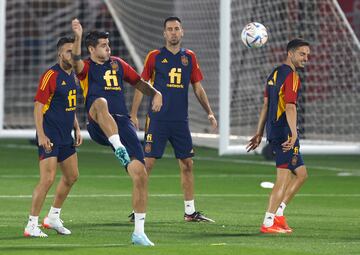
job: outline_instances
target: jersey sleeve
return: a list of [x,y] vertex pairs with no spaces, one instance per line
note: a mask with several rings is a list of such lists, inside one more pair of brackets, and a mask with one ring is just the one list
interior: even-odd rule
[[48,71],[43,74],[40,80],[38,87],[37,92],[35,96],[34,101],[37,101],[43,104],[46,104],[50,96],[55,92],[56,86],[56,82],[57,72],[51,69],[48,70]]
[[84,62],[84,66],[82,71],[81,72],[77,74],[77,78],[81,81],[85,79],[87,75],[89,70],[90,64],[89,60],[85,60]]
[[300,80],[298,74],[294,72],[291,72],[287,77],[285,80],[284,85],[284,93],[285,103],[289,104],[290,103],[296,104],[297,102],[298,92],[300,88]]
[[127,63],[124,60],[120,59],[119,60],[119,61],[122,66],[124,72],[123,77],[124,80],[130,84],[134,86],[141,78],[139,74]]
[[197,58],[194,52],[190,50],[187,50],[187,53],[189,53],[191,57],[192,65],[191,75],[190,79],[192,84],[193,84],[202,80],[203,80],[203,76],[199,65],[197,59]]
[[151,79],[155,65],[156,56],[159,52],[159,50],[154,50],[150,52],[149,52],[145,59],[144,64],[144,68],[142,72],[141,77],[143,80],[148,81]]

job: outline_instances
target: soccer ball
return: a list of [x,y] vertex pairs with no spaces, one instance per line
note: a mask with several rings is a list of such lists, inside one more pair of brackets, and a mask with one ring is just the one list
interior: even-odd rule
[[263,24],[256,22],[252,22],[248,24],[247,24],[242,31],[241,36],[243,43],[249,48],[257,48],[261,47],[267,42],[268,38],[267,30]]

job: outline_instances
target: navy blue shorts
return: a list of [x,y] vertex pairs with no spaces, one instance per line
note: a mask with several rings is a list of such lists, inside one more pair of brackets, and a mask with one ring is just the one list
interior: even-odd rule
[[[112,116],[117,124],[119,133],[120,139],[122,143],[125,147],[130,157],[133,157],[145,164],[143,150],[140,142],[137,136],[135,127],[128,116],[120,115],[113,115]],[[91,138],[96,142],[101,145],[107,146],[111,146],[114,151],[114,149],[106,136],[103,132],[99,125],[93,120],[89,118],[89,122],[87,124],[87,129],[89,133]]]
[[184,159],[195,156],[194,155],[192,140],[190,131],[189,126],[187,121],[163,121],[153,120],[147,119],[147,129],[145,133],[145,146],[144,144],[145,157],[161,158],[163,154],[168,140],[171,144],[174,150],[175,156],[178,159]]
[[50,157],[57,157],[57,161],[60,162],[64,161],[75,153],[76,153],[76,150],[73,144],[71,143],[72,144],[64,145],[58,145],[54,144],[51,151],[49,152],[45,152],[45,150],[42,146],[38,146],[39,161]]
[[300,152],[300,148],[299,139],[297,139],[294,145],[294,148],[286,152],[283,152],[281,144],[285,142],[285,140],[281,141],[271,141],[271,143],[272,149],[275,155],[276,165],[277,168],[284,168],[293,171],[297,168],[305,164],[304,163],[302,156]]

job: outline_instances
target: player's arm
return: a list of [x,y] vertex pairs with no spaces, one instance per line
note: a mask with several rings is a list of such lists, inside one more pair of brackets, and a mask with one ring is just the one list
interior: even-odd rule
[[250,151],[255,149],[260,145],[264,131],[265,125],[267,120],[268,106],[268,97],[264,97],[263,105],[261,110],[258,122],[256,134],[249,140],[249,142],[246,147],[247,152],[251,152]]
[[81,137],[81,132],[79,124],[75,113],[74,123],[74,127],[75,137],[74,146],[78,147],[79,146],[82,144],[83,140],[82,135]]
[[289,139],[284,143],[282,145],[284,151],[288,151],[288,150],[292,149],[297,139],[297,129],[296,125],[297,119],[297,113],[296,104],[291,103],[287,103],[285,107],[285,111],[287,122],[290,128],[291,132],[291,138]]
[[139,129],[139,122],[137,117],[138,111],[139,108],[143,98],[143,93],[140,91],[136,89],[134,95],[132,104],[131,113],[130,111],[131,120],[134,124],[137,129]]
[[207,95],[203,87],[202,86],[200,81],[196,81],[198,82],[193,83],[193,89],[196,97],[203,108],[206,112],[208,116],[208,120],[209,120],[212,126],[213,130],[216,130],[217,126],[217,121],[211,108],[210,105]]
[[283,151],[287,151],[293,148],[294,145],[297,139],[297,111],[296,106],[299,88],[300,88],[300,83],[298,75],[294,72],[291,72],[287,77],[284,83],[284,89],[285,111],[286,117],[291,133],[291,138],[286,141],[282,144]]
[[153,97],[152,104],[152,111],[157,112],[159,112],[162,106],[162,94],[147,82],[141,79],[135,84],[135,88],[141,92],[143,94],[148,95],[146,96],[151,96]]
[[50,140],[46,135],[43,128],[43,112],[44,104],[38,101],[35,101],[34,106],[34,117],[37,135],[38,137],[38,145],[44,147],[45,150],[47,151],[51,151],[53,145]]
[[76,74],[80,74],[84,67],[84,62],[81,58],[81,43],[83,30],[81,24],[78,19],[74,19],[73,21],[72,19],[72,29],[74,33],[74,42],[72,50],[72,54],[73,66],[74,69]]

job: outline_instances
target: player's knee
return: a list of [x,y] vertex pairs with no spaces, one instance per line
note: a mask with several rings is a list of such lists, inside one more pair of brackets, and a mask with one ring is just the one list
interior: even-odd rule
[[65,177],[64,179],[65,181],[68,186],[71,186],[78,180],[79,174],[78,172],[75,172],[70,175]]
[[97,112],[105,111],[105,110],[107,111],[108,110],[108,106],[107,101],[105,98],[99,98],[94,101],[93,105],[92,105]]
[[134,183],[144,183],[146,182],[148,177],[147,172],[143,163],[137,160],[133,160],[129,165],[128,168],[128,172],[132,179]]
[[40,185],[43,187],[47,189],[51,187],[55,180],[55,176],[44,176],[46,177],[42,177],[40,181]]
[[144,185],[147,181],[147,174],[145,170],[145,168],[143,169],[138,169],[132,173],[132,178],[135,184],[136,183],[138,185]]
[[307,171],[305,167],[301,168],[300,167],[299,171],[296,172],[296,175],[299,180],[299,181],[304,182],[307,180],[308,176],[308,175]]
[[182,171],[186,173],[191,172],[193,168],[193,160],[191,159],[187,159],[185,160],[181,160]]
[[305,182],[307,180],[308,176],[307,172],[305,170],[305,172],[298,176],[302,182]]
[[145,167],[148,174],[150,173],[153,168],[154,164],[154,162],[146,162]]

